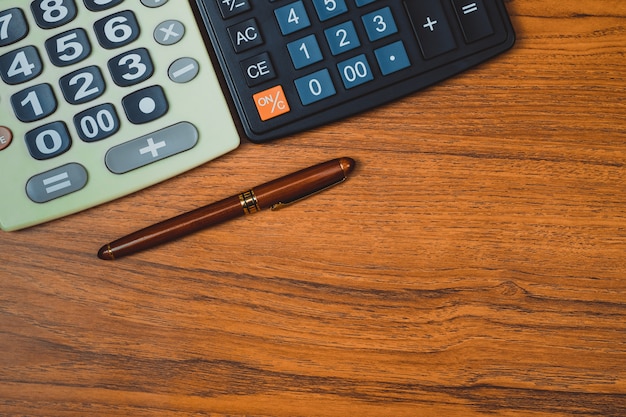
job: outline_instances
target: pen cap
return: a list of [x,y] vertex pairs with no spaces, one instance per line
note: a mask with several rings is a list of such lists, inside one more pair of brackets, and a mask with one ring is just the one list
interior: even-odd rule
[[328,161],[296,172],[261,185],[254,188],[254,192],[257,198],[258,203],[261,209],[265,209],[278,204],[289,204],[316,193],[345,180],[347,176],[354,168],[356,164],[354,160],[350,158],[345,157]]

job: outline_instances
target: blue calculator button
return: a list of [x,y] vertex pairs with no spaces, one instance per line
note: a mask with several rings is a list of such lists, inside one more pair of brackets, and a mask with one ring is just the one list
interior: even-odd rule
[[101,105],[94,107],[77,114],[74,118],[74,124],[80,138],[86,142],[95,142],[106,138],[114,134],[119,130],[120,124],[117,114],[113,105],[109,103],[106,103]]
[[23,122],[32,122],[46,117],[54,112],[57,107],[57,102],[53,90],[49,84],[40,84],[28,88],[17,93],[11,96],[11,103],[15,114],[18,119]]
[[310,21],[305,9],[302,1],[298,1],[276,9],[274,12],[282,34],[287,35],[310,26]]
[[28,33],[29,28],[24,14],[20,8],[12,8],[4,11],[0,11],[0,47],[12,44],[24,38]]
[[344,0],[313,0],[313,4],[315,8],[318,15],[320,21],[324,21],[347,12],[348,10],[347,6]]
[[71,139],[67,127],[63,122],[57,121],[40,127],[30,131],[25,134],[25,141],[30,154],[34,158],[38,160],[46,160],[57,156],[67,151],[71,145]]
[[319,61],[323,60],[323,56],[318,43],[314,34],[312,34],[305,37],[289,43],[287,45],[290,56],[295,69],[300,69]]
[[43,71],[43,66],[37,49],[33,46],[26,46],[0,56],[0,76],[6,84],[14,85],[26,82],[38,76]]
[[356,3],[357,7],[362,7],[369,4],[377,0],[355,0],[355,5]]
[[82,165],[75,163],[70,163],[34,176],[27,181],[26,188],[26,193],[31,200],[37,203],[44,203],[82,189],[88,183],[88,175],[86,170]]
[[263,39],[255,19],[249,19],[245,21],[227,28],[228,33],[234,48],[235,52],[239,53],[264,43]]
[[376,11],[362,16],[362,18],[367,34],[370,41],[375,41],[398,32],[397,27],[390,8],[386,7]]
[[304,77],[295,80],[295,84],[301,101],[303,105],[308,105],[337,94],[333,84],[328,69],[323,69]]
[[373,75],[366,57],[364,53],[351,59],[339,63],[337,66],[341,75],[344,86],[348,89],[358,86],[374,79]]
[[77,9],[74,0],[36,0],[31,3],[32,14],[38,26],[44,29],[50,29],[59,27],[73,20],[77,14]]
[[160,86],[152,86],[130,94],[122,99],[122,104],[129,121],[134,124],[143,124],[157,119],[167,113],[169,106],[163,90]]
[[91,51],[91,46],[86,33],[83,29],[79,28],[62,33],[46,40],[45,44],[46,50],[51,61],[56,67],[62,67],[74,64],[80,62],[90,55]]
[[402,41],[398,41],[380,48],[374,51],[379,67],[383,75],[388,75],[397,71],[401,70],[410,66],[410,62],[406,50]]
[[126,10],[106,17],[99,20],[94,23],[94,30],[99,43],[104,49],[113,49],[122,47],[134,41],[139,37],[140,31],[139,25],[134,13],[130,10]]
[[328,44],[333,55],[338,55],[358,47],[361,45],[356,31],[354,25],[350,20],[339,25],[329,28],[324,31]]
[[99,67],[95,66],[90,66],[85,68],[75,71],[63,77],[59,80],[59,84],[64,97],[69,104],[80,104],[88,102],[101,96],[105,90],[105,83]]

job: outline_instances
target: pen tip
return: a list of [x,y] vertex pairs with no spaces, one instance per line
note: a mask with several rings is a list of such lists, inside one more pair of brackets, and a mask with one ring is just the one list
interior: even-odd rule
[[356,164],[355,160],[351,158],[347,157],[341,157],[339,161],[342,171],[343,169],[344,175],[348,175],[354,168]]
[[106,244],[108,245],[105,245],[101,248],[100,249],[97,254],[98,258],[102,259],[103,260],[113,260],[115,259],[111,251],[110,245]]

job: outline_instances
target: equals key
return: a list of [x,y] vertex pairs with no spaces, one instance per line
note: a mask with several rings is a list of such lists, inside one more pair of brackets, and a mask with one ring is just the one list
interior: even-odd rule
[[463,31],[464,37],[467,43],[471,43],[477,41],[493,34],[493,30],[487,10],[482,0],[476,0],[472,1],[468,0],[453,0],[455,10],[458,19]]

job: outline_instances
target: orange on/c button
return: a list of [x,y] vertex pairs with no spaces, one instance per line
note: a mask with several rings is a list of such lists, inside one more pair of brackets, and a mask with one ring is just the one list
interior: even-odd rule
[[13,138],[12,133],[7,127],[1,126],[0,127],[0,151],[1,151],[8,147],[10,144]]
[[286,113],[290,111],[289,105],[281,85],[276,86],[262,91],[253,95],[253,99],[262,122]]

